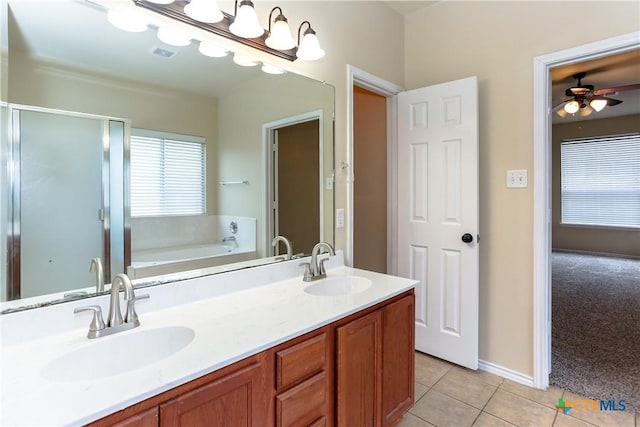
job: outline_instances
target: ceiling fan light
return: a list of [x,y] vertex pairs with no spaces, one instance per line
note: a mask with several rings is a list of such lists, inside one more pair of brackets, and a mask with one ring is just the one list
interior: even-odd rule
[[245,38],[256,38],[262,36],[264,32],[264,30],[259,23],[253,3],[249,0],[241,0],[239,5],[234,21],[230,26],[229,29],[234,35]]
[[157,34],[158,39],[165,43],[169,45],[176,46],[184,46],[189,45],[191,41],[190,37],[178,30],[171,28],[163,27],[159,27]]
[[148,23],[131,12],[126,10],[109,9],[107,13],[107,19],[113,26],[121,30],[129,32],[144,32],[148,27]]
[[579,112],[579,116],[583,117],[588,116],[592,114],[594,110],[588,105],[585,105],[585,106],[581,108]]
[[597,112],[599,112],[608,104],[606,99],[599,98],[595,98],[590,101],[590,106]]
[[200,22],[209,23],[216,23],[222,21],[224,17],[217,4],[217,0],[193,0],[184,7],[185,14],[191,18]]
[[570,114],[574,114],[580,109],[580,105],[576,100],[569,102],[563,107],[566,112]]

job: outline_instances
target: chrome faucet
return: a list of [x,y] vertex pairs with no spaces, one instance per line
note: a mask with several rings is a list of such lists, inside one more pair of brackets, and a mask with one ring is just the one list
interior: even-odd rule
[[279,235],[275,237],[274,237],[272,241],[272,245],[275,249],[276,248],[278,244],[278,242],[282,242],[284,243],[286,247],[286,251],[285,260],[291,260],[292,258],[292,246],[290,242],[286,237]]
[[[142,299],[149,298],[148,294],[143,295],[136,297],[133,286],[129,277],[125,274],[118,274],[112,282],[111,287],[109,312],[106,324],[103,320],[101,307],[96,305],[74,308],[74,313],[86,311],[93,311],[93,317],[88,334],[88,338],[97,338],[126,330],[132,329],[140,325],[139,319],[135,310],[135,301]],[[124,298],[127,303],[124,319],[123,319],[120,307],[120,299],[119,295],[121,286],[124,288]]]
[[90,266],[90,272],[96,272],[96,292],[100,293],[104,291],[104,278],[103,267],[100,257],[95,257],[97,258],[92,258]]
[[305,270],[303,281],[312,281],[327,277],[326,276],[326,271],[324,265],[328,258],[323,259],[318,262],[317,258],[323,248],[327,250],[331,256],[335,256],[335,251],[332,245],[326,242],[319,242],[313,247],[311,257],[310,263],[303,263]]

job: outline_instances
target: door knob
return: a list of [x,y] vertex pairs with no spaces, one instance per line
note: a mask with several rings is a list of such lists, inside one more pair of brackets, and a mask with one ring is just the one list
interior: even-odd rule
[[461,238],[464,243],[471,243],[473,240],[473,236],[469,233],[464,233]]

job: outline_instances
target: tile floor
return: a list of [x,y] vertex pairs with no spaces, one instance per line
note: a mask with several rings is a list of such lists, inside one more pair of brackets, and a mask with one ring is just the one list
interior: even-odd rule
[[582,397],[556,387],[551,387],[546,391],[537,390],[480,370],[472,371],[433,357],[416,352],[415,361],[415,403],[404,416],[398,427],[447,427],[527,426],[588,427],[598,426],[627,427],[640,427],[640,414],[629,411],[616,412],[600,411],[571,411],[566,415],[556,410],[555,405],[561,396],[568,402]]

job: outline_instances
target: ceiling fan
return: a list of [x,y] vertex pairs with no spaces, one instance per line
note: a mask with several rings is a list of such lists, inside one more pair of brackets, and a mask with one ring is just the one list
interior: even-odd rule
[[584,71],[571,76],[577,80],[577,85],[570,87],[565,90],[565,95],[567,98],[560,103],[554,106],[554,109],[559,116],[564,117],[568,114],[584,116],[590,115],[595,110],[597,113],[607,106],[616,106],[624,101],[604,96],[614,94],[624,91],[640,89],[640,84],[612,87],[595,90],[593,85],[582,84],[582,79],[587,75]]

